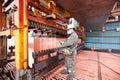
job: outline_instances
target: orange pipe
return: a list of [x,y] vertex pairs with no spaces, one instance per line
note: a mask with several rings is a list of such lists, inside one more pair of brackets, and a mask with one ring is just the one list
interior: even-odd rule
[[0,0],[0,29],[1,31],[2,23],[2,14],[1,16],[2,12],[2,2]]
[[23,4],[24,12],[24,18],[23,16],[24,20],[24,28],[25,26],[24,31],[24,69],[27,69],[28,67],[28,0],[23,0]]
[[27,48],[28,43],[27,45],[28,41],[28,24],[27,20],[28,22],[27,16],[28,12],[27,14],[27,0],[14,0],[15,2],[16,7],[17,5],[17,11],[15,13],[14,18],[15,16],[14,22],[15,20],[15,24],[17,28],[15,31],[16,34],[14,34],[15,36],[15,60],[16,68],[19,70],[24,68],[25,69],[26,69],[28,65],[26,64],[28,64],[27,61],[28,47]]

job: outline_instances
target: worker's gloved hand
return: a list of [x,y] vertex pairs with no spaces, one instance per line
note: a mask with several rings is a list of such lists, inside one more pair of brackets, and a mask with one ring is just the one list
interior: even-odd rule
[[63,54],[63,51],[58,51],[59,54]]
[[69,53],[63,52],[63,55],[67,56],[68,54]]
[[64,54],[63,52],[63,54],[66,55],[70,55],[71,53],[69,49],[67,48],[63,49]]
[[66,56],[67,55],[68,55],[66,52],[62,51],[58,51],[59,54],[62,54]]
[[64,42],[63,41],[59,41],[59,42],[61,46]]

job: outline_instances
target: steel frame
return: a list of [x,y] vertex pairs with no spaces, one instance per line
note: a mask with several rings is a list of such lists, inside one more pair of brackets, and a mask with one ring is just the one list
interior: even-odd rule
[[[3,14],[1,15],[0,16],[0,36],[6,36],[11,35],[15,37],[15,59],[16,75],[16,80],[21,80],[21,74],[20,76],[21,70],[27,70],[28,68],[28,22],[29,20],[34,21],[38,23],[42,23],[42,24],[50,26],[50,27],[58,29],[63,30],[65,31],[66,29],[65,27],[52,21],[48,20],[47,20],[43,17],[38,16],[33,13],[29,11],[28,10],[28,3],[32,3],[32,5],[43,11],[48,14],[52,11],[51,10],[37,3],[38,0],[34,1],[36,0],[15,0],[11,3],[14,3],[9,5],[11,6],[8,7],[12,7],[14,4],[16,7],[16,11],[14,11],[14,24],[15,28],[5,29],[4,31],[1,29],[4,29],[6,25],[5,25],[3,12],[2,11],[2,2],[0,2],[0,14]],[[0,42],[5,44],[0,45],[0,47],[4,48],[5,50],[6,48],[6,37],[3,37],[0,41]],[[57,19],[63,22],[69,22],[66,19],[55,13],[56,17],[56,19]],[[7,9],[9,8],[5,9],[5,10],[9,10]],[[0,50],[1,52],[1,48]]]
[[[6,47],[7,45],[6,38],[7,37],[4,36],[0,37],[0,59],[6,59],[6,50],[7,52]],[[0,31],[1,31],[3,26],[5,26],[4,18],[4,14],[2,12],[2,5],[3,1],[1,0],[0,3]]]
[[14,23],[17,28],[15,31],[16,34],[14,35],[15,37],[15,57],[16,71],[16,80],[19,80],[20,78],[20,71],[23,69],[27,69],[28,67],[27,54],[28,56],[28,47],[27,49],[28,45],[27,46],[28,42],[28,17],[27,13],[28,15],[27,8],[27,2],[29,1],[25,0],[14,0],[15,2],[16,7],[17,5],[17,9],[14,14],[16,15],[14,15],[15,19],[14,18],[15,23]]
[[[50,14],[51,10],[50,9],[43,6],[39,4],[38,0],[34,1],[36,0],[29,0],[30,3],[33,3],[31,4],[39,9],[43,10],[45,13]],[[55,13],[57,19],[60,20],[64,22],[68,22],[66,19]]]

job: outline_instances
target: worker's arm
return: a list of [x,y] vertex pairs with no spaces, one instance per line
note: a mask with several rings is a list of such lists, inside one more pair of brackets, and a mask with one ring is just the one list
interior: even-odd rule
[[74,38],[75,40],[73,33],[71,36],[66,39],[66,40],[62,45],[62,47],[65,47],[73,45],[74,41]]
[[[58,42],[62,45],[62,47],[66,47],[71,46],[74,41],[73,38],[74,36],[72,34],[71,36],[67,38],[65,42],[61,41]],[[68,55],[67,49],[65,48],[60,51],[58,52],[65,55]]]
[[64,42],[63,41],[59,41],[59,42],[61,46]]

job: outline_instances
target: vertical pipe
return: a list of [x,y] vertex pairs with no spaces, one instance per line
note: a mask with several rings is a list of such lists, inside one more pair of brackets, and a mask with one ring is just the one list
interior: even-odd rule
[[[0,37],[0,59],[6,59],[7,49],[7,43],[6,38],[7,37],[4,36]],[[2,31],[2,27],[5,26],[4,19],[4,15],[2,11],[2,1],[0,1],[0,31]]]
[[[2,29],[2,14],[1,16],[2,12],[2,2],[0,0],[0,32]],[[1,40],[1,36],[0,38],[0,60],[1,58],[2,52],[1,51],[2,47],[1,42],[2,44]]]
[[27,69],[27,63],[28,65],[27,60],[28,46],[27,42],[28,44],[28,20],[27,15],[28,17],[27,13],[28,15],[27,10],[27,0],[14,0],[15,2],[16,7],[17,5],[17,11],[15,11],[14,18],[15,16],[14,21],[16,22],[14,22],[17,28],[15,31],[16,34],[14,34],[15,38],[15,59],[16,73],[16,80],[20,80],[20,71],[23,69]]
[[2,29],[2,14],[1,16],[2,12],[2,2],[0,0],[0,32]]
[[[24,30],[23,32],[23,25],[24,27],[23,22],[23,13],[24,15],[23,10],[24,12],[23,7],[23,0],[19,1],[21,0],[15,0],[15,4],[17,5],[18,9],[15,13],[15,19],[14,19],[16,27],[18,28],[15,33],[16,33],[15,36],[15,59],[16,69],[20,70],[21,69],[23,68],[23,64],[24,60],[23,61],[24,55],[23,57],[24,52],[23,47],[24,49],[23,42],[24,44],[23,39],[24,39],[23,36],[24,32],[23,34]],[[22,15],[20,15],[21,12]],[[20,4],[21,1],[21,6]]]
[[24,13],[24,46],[23,44],[24,48],[24,69],[27,69],[28,67],[28,9],[27,11],[28,7],[28,0],[23,0],[24,5],[23,3]]

